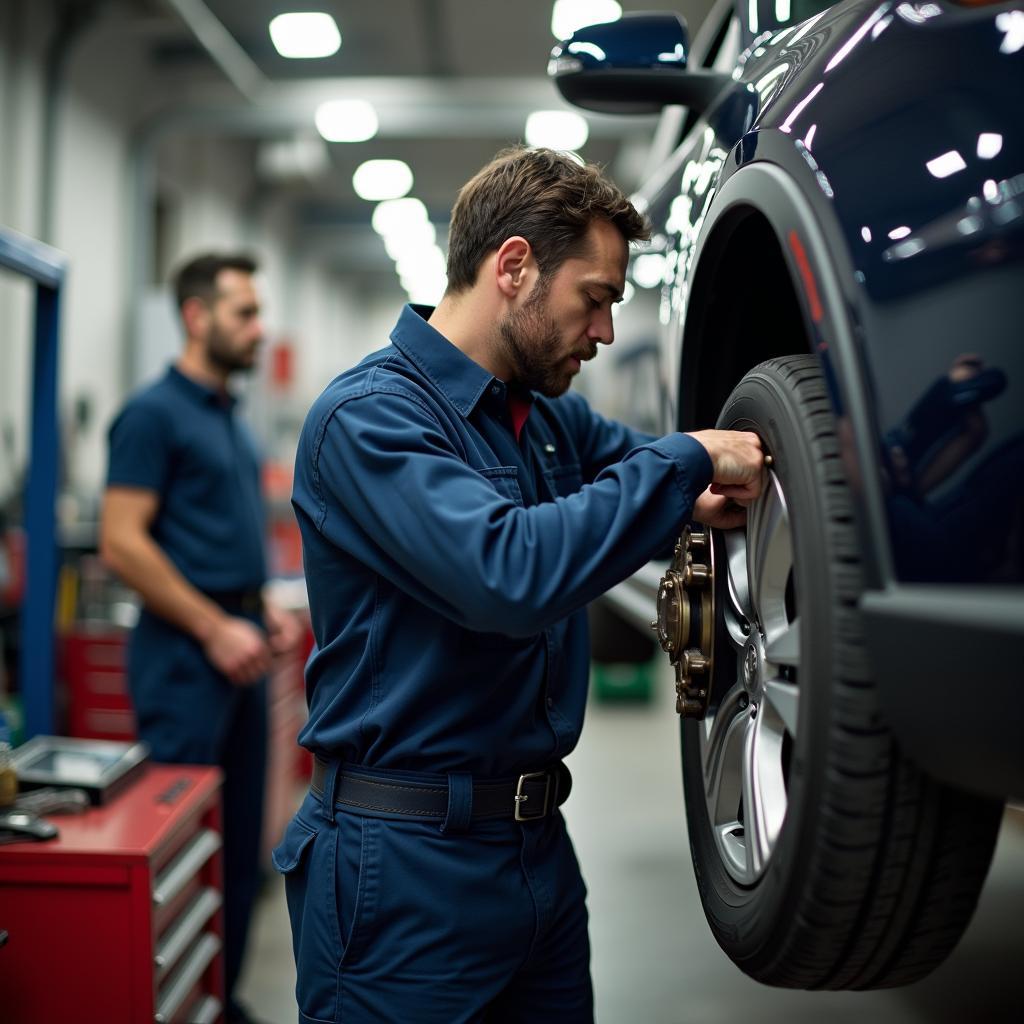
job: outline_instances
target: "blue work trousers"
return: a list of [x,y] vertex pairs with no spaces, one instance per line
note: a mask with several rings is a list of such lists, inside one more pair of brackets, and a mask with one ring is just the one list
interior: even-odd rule
[[222,795],[226,995],[232,1006],[234,989],[240,972],[260,874],[259,857],[263,815],[267,746],[267,710],[266,679],[251,686],[235,686],[210,665],[197,642],[157,617],[143,612],[129,645],[129,684],[140,738],[150,746],[152,760],[164,763],[218,765],[224,772]]
[[510,818],[470,823],[465,830],[442,830],[439,823],[362,816],[335,808],[329,800],[309,792],[273,854],[274,866],[284,875],[297,969],[299,1024],[546,1024],[593,1024],[585,886],[561,815],[557,810],[540,821],[518,824]]

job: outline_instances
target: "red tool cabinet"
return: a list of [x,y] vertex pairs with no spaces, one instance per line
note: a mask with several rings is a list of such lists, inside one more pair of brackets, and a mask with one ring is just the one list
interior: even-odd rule
[[0,928],[9,932],[9,941],[0,950],[0,1019],[6,1024],[212,1024],[223,1019],[221,830],[218,768],[147,764],[138,777],[108,804],[76,816],[53,817],[61,832],[57,840],[0,846]]

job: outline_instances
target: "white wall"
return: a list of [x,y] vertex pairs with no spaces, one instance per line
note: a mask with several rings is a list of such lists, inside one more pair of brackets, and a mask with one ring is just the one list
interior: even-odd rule
[[[107,425],[126,396],[126,368],[138,362],[150,373],[176,354],[180,341],[166,282],[136,281],[131,262],[136,256],[133,147],[143,116],[177,93],[147,65],[148,40],[128,18],[110,16],[89,26],[76,43],[66,73],[58,115],[52,243],[67,253],[71,263],[63,311],[60,391],[66,420],[76,399],[87,399],[92,414],[86,429],[68,445],[70,485],[85,496],[97,496],[105,473]],[[262,260],[268,342],[284,337],[294,340],[297,381],[289,394],[269,394],[259,378],[249,387],[253,417],[274,455],[290,460],[290,438],[276,441],[275,433],[295,431],[310,401],[332,377],[386,340],[401,299],[378,302],[355,291],[307,251],[292,226],[291,211],[281,203],[254,201],[252,144],[243,140],[180,133],[163,135],[155,149],[155,179],[169,204],[162,262],[168,266],[204,248],[249,248]],[[38,238],[41,232],[44,60],[49,35],[48,0],[3,0],[0,4],[0,196],[0,223]],[[0,432],[6,419],[16,423],[18,459],[24,462],[27,433],[31,311],[26,286],[0,278]],[[0,501],[9,490],[11,473],[0,442]]]
[[[0,3],[0,140],[0,224],[30,236],[37,236],[40,226],[40,162],[42,146],[43,92],[40,68],[50,20],[45,5]],[[0,271],[0,501],[6,499],[24,467],[29,416],[30,338],[35,291],[24,281]],[[2,437],[12,429],[14,448],[12,461]]]

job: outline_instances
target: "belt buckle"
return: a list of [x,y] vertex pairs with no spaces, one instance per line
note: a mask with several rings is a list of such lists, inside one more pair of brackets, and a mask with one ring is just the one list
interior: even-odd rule
[[[541,819],[548,813],[550,801],[551,787],[551,773],[546,771],[521,774],[518,779],[515,796],[514,821],[519,822],[526,822]],[[527,781],[544,777],[545,783],[543,806],[539,813],[523,815],[522,810],[523,804],[528,801],[529,796],[523,792],[523,787]]]

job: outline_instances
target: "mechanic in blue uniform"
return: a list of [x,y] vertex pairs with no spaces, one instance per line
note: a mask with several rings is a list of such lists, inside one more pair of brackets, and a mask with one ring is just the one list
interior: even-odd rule
[[760,490],[763,458],[756,434],[712,431],[653,439],[593,414],[583,399],[566,391],[582,364],[613,339],[611,308],[624,290],[628,242],[647,236],[645,220],[597,168],[547,150],[516,149],[500,155],[461,190],[450,224],[447,291],[437,309],[405,307],[386,347],[333,381],[311,408],[299,442],[293,499],[302,535],[316,650],[307,666],[308,722],[299,741],[317,755],[312,787],[273,855],[285,877],[297,967],[300,1022],[590,1022],[593,1014],[584,883],[559,810],[571,783],[561,760],[578,742],[588,684],[587,603],[671,546],[690,516],[721,526],[739,525],[745,513],[728,499],[750,500]]
[[132,397],[110,427],[109,464],[101,527],[101,553],[107,562],[142,598],[143,608],[129,645],[128,678],[139,733],[157,762],[217,764],[225,771],[223,791],[226,989],[230,1024],[250,1019],[231,997],[241,965],[258,878],[267,739],[266,675],[274,655],[290,652],[300,639],[298,623],[262,596],[266,573],[259,456],[252,436],[236,414],[236,400],[226,388],[230,374],[253,369],[262,335],[259,302],[252,278],[257,266],[246,256],[206,254],[189,261],[176,275],[175,285],[185,336],[184,352],[161,379]]

